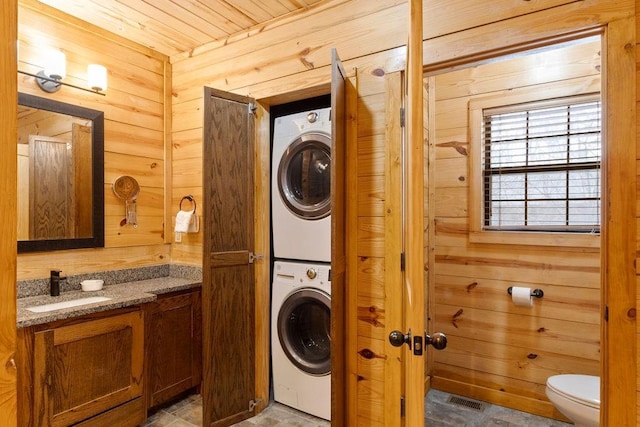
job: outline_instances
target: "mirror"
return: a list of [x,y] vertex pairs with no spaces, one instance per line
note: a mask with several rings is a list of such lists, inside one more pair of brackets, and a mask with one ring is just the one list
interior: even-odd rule
[[19,93],[18,102],[18,253],[104,246],[104,116],[103,112],[26,94]]

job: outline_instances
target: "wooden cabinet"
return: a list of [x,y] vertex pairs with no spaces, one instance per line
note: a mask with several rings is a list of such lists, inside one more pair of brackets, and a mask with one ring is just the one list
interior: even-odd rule
[[170,400],[186,390],[199,386],[201,379],[202,366],[201,297],[200,288],[163,295],[159,295],[157,300],[150,304],[149,315],[149,321],[147,326],[148,382],[148,408],[154,407]]
[[114,425],[119,427],[138,426],[145,421],[148,409],[159,405],[200,384],[202,368],[201,293],[198,288],[158,296],[156,301],[138,306],[124,308],[18,329],[18,425],[28,427],[79,425],[84,427]]
[[20,363],[19,384],[19,408],[20,426],[65,426],[77,424],[85,426],[111,425],[134,426],[141,424],[147,417],[143,394],[144,380],[144,315],[139,306],[66,320],[19,330],[20,345],[18,350]]

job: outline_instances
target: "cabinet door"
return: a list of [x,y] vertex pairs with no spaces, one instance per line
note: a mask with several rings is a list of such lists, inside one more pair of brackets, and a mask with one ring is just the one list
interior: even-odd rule
[[201,326],[200,291],[194,291],[175,295],[160,297],[152,304],[150,327],[148,331],[149,358],[150,362],[148,381],[150,389],[149,407],[157,406],[171,399],[181,393],[200,384],[201,374]]
[[255,139],[253,99],[205,88],[205,115],[203,145],[204,221],[202,302],[203,300],[203,378],[202,382],[203,424],[207,426],[230,426],[254,415],[251,401],[268,400],[266,395],[256,396],[255,346],[259,338],[256,334],[255,301],[256,287],[254,267],[251,254],[254,250],[255,200],[254,196],[255,178],[254,171]]
[[67,426],[89,418],[122,404],[142,395],[143,384],[144,319],[141,310],[113,316],[42,331],[34,333],[34,403],[33,412],[36,425]]

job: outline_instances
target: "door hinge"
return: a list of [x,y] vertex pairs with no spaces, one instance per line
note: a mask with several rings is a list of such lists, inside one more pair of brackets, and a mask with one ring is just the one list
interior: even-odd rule
[[261,260],[265,257],[261,254],[254,254],[253,252],[249,252],[249,263],[252,264],[257,260]]
[[608,306],[605,306],[604,309],[604,321],[607,322],[608,322],[609,315],[608,310]]
[[403,396],[401,396],[400,401],[400,415],[403,419],[405,416],[405,397]]
[[256,406],[260,404],[262,401],[262,399],[258,398],[257,398],[249,401],[249,412],[253,412]]
[[405,109],[406,108],[402,107],[400,109],[400,125],[401,127],[405,127]]
[[400,255],[400,263],[401,271],[405,271],[405,261],[406,259],[405,254],[403,251]]
[[255,103],[250,102],[249,104],[248,102],[248,111],[250,115],[252,115],[256,113],[257,107]]

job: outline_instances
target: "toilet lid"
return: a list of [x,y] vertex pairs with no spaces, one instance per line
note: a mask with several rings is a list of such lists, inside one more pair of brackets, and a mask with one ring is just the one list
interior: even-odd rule
[[600,378],[596,376],[569,374],[558,375],[548,378],[547,382],[547,386],[557,393],[562,395],[567,398],[588,406],[595,408],[600,408]]

